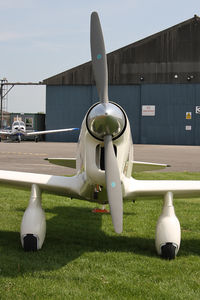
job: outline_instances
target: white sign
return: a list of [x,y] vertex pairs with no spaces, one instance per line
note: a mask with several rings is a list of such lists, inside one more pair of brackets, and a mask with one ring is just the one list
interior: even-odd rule
[[155,105],[142,105],[142,116],[155,116]]
[[196,106],[196,111],[195,109],[196,113],[196,114],[200,114],[200,106]]
[[192,126],[190,125],[186,125],[185,128],[186,131],[191,131],[192,130]]

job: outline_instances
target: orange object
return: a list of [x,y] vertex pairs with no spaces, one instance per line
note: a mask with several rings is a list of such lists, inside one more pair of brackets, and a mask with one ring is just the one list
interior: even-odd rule
[[109,211],[105,209],[102,209],[96,208],[91,211],[94,213],[109,213]]

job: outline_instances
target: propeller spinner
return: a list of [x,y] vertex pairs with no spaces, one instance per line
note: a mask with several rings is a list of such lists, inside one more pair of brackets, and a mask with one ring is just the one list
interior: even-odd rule
[[113,139],[119,137],[125,129],[126,125],[126,118],[124,112],[118,105],[109,102],[108,95],[108,81],[107,60],[106,56],[103,36],[98,14],[94,11],[91,16],[91,48],[92,64],[100,103],[92,107],[87,116],[87,126],[91,134],[96,138],[104,141],[105,155],[105,169],[107,193],[114,229],[117,233],[121,233],[123,229],[123,205],[122,190],[118,165],[113,146]]
[[113,139],[117,139],[124,131],[126,127],[126,119],[125,114],[121,107],[113,103],[110,102],[105,104],[99,103],[95,104],[89,111],[87,117],[87,127],[91,135],[95,137],[97,139],[103,141],[105,136],[107,135],[111,135]]

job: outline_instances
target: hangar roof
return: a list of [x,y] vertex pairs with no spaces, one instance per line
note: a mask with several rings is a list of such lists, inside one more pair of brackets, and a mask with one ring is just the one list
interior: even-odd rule
[[[183,83],[190,82],[195,83],[200,82],[200,18],[196,14],[194,17],[167,29],[157,33],[107,54],[109,80],[109,84],[121,85],[122,84],[160,83]],[[94,80],[91,61],[85,63],[44,80],[43,83],[50,85],[89,85],[94,84]]]

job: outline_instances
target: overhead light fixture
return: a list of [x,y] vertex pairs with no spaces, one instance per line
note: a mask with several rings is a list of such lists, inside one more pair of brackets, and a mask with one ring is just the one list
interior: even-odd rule
[[174,77],[176,80],[178,78],[178,74],[175,74]]
[[188,75],[187,77],[187,81],[192,81],[190,80],[194,78],[194,75]]

